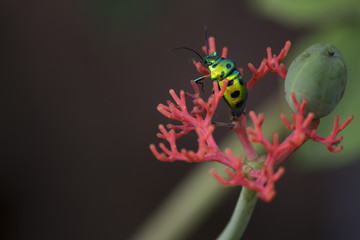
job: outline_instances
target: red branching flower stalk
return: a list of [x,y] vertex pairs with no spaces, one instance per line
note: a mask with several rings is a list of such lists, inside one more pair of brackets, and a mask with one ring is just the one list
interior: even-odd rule
[[253,75],[251,79],[247,84],[248,91],[249,90],[251,90],[254,84],[265,76],[265,75],[269,70],[277,74],[282,78],[285,80],[287,70],[283,63],[279,64],[280,60],[281,61],[285,58],[289,50],[291,45],[291,41],[287,41],[285,44],[284,48],[283,48],[278,56],[274,55],[272,55],[272,52],[270,47],[267,48],[267,58],[264,58],[259,68],[257,70],[250,62],[248,65],[249,69],[252,71]]
[[[305,99],[300,105],[292,93],[292,98],[298,112],[290,114],[294,123],[289,122],[282,113],[281,117],[285,126],[294,131],[279,144],[278,134],[274,132],[272,142],[267,139],[262,132],[263,114],[256,115],[252,110],[248,113],[254,124],[254,128],[246,128],[245,115],[240,116],[233,124],[232,130],[237,134],[246,154],[246,158],[235,157],[230,149],[226,149],[223,153],[219,148],[215,141],[213,134],[215,127],[212,123],[212,118],[220,100],[224,93],[228,82],[225,78],[223,88],[219,90],[217,82],[213,82],[214,93],[206,101],[202,99],[200,91],[195,82],[190,81],[196,93],[192,94],[181,91],[179,97],[174,90],[169,90],[174,102],[168,101],[166,105],[160,104],[157,110],[169,119],[177,120],[182,124],[178,125],[168,124],[167,128],[159,124],[160,133],[156,135],[168,142],[169,148],[162,143],[158,145],[163,152],[159,152],[153,143],[150,148],[157,159],[170,162],[177,160],[192,162],[216,161],[229,167],[226,172],[230,179],[225,179],[212,169],[211,174],[221,183],[225,185],[241,185],[257,191],[258,197],[265,201],[271,201],[275,195],[274,183],[284,174],[284,168],[280,166],[284,161],[306,141],[310,139],[324,144],[331,152],[341,151],[342,147],[332,147],[341,141],[343,137],[337,137],[338,133],[350,123],[353,117],[349,117],[343,124],[339,125],[339,118],[335,116],[335,124],[332,133],[327,137],[322,137],[317,134],[316,130],[319,124],[319,119],[314,119],[314,115],[310,112],[307,116],[303,116],[306,103]],[[271,49],[267,48],[267,56],[257,70],[252,64],[248,65],[253,74],[252,78],[247,84],[248,90],[266,74],[270,70],[285,79],[287,71],[284,65],[279,63],[286,55],[290,47],[289,40],[278,56],[272,54]],[[190,151],[183,149],[179,150],[176,144],[177,139],[194,130],[198,137],[198,150]],[[250,142],[262,144],[267,151],[265,160],[261,161]],[[194,64],[200,73],[209,74],[209,70],[194,60]],[[215,38],[209,37],[209,52],[215,51]],[[193,107],[189,112],[186,102],[186,97],[193,99]],[[227,58],[227,48],[223,48],[222,57]],[[257,167],[251,167],[255,161]],[[202,49],[206,54],[206,47]]]
[[[168,161],[181,160],[189,162],[211,161],[215,160],[228,166],[233,167],[232,164],[226,156],[221,152],[214,139],[212,134],[214,130],[214,126],[210,123],[219,101],[224,94],[225,88],[220,91],[214,81],[214,94],[205,102],[200,96],[200,91],[196,84],[192,81],[192,84],[196,92],[193,96],[195,106],[191,112],[188,111],[185,100],[186,95],[184,91],[180,91],[180,97],[172,90],[169,91],[176,104],[168,101],[168,106],[160,104],[158,107],[158,111],[168,118],[181,121],[182,125],[173,125],[169,124],[167,127],[169,131],[165,129],[164,125],[159,125],[160,132],[157,136],[168,141],[170,148],[168,148],[162,143],[160,143],[160,147],[164,152],[159,154],[154,145],[149,146],[151,150],[158,159],[162,161]],[[183,149],[179,151],[176,145],[176,140],[191,131],[195,131],[198,136],[198,149],[196,152]],[[204,110],[207,114],[203,117]],[[180,130],[176,134],[175,130]]]

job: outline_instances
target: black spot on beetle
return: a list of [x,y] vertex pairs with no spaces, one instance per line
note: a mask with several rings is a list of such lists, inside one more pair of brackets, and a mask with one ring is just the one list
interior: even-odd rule
[[228,63],[227,65],[226,63],[226,68],[230,69],[232,66],[232,64]]
[[239,101],[235,106],[235,108],[239,108],[242,107],[242,106],[244,102],[243,100]]
[[212,68],[216,68],[218,64],[214,64],[212,67]]
[[240,95],[240,91],[238,90],[237,90],[233,92],[232,91],[231,96],[232,98],[236,98]]
[[230,80],[229,82],[228,80],[228,84],[227,87],[232,86],[234,84],[234,80]]
[[225,74],[225,72],[223,71],[221,71],[221,76],[219,77],[223,78]]

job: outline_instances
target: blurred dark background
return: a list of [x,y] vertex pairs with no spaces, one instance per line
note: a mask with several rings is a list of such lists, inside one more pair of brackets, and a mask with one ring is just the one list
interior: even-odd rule
[[[204,24],[208,26],[209,34],[215,36],[218,47],[229,46],[229,57],[245,69],[245,80],[251,75],[246,66],[249,61],[258,66],[265,55],[265,48],[270,45],[277,54],[287,40],[295,41],[307,32],[306,28],[295,29],[281,25],[257,15],[242,1],[114,1],[38,1],[19,1],[3,0],[0,5],[0,64],[1,128],[0,193],[0,239],[128,239],[160,204],[176,185],[196,165],[181,163],[162,163],[156,160],[147,147],[156,142],[157,124],[167,122],[156,110],[156,105],[169,99],[168,89],[190,89],[189,81],[199,76],[189,61],[192,55],[186,52],[169,52],[170,47],[185,46],[198,49],[204,44]],[[259,202],[244,239],[259,239],[265,237],[280,239],[358,239],[359,207],[359,194],[354,195],[345,189],[357,189],[359,163],[343,168],[324,172],[298,172],[293,165],[288,164],[286,173],[277,185],[278,195],[272,203]],[[213,239],[219,234],[229,218],[237,200],[239,188],[235,188],[227,198],[193,234],[191,239]],[[272,80],[256,89],[249,101],[249,109],[272,97],[277,84]],[[225,129],[214,134],[219,141],[227,134]],[[229,114],[226,106],[222,105],[218,115]],[[185,147],[195,148],[196,141],[183,143]]]

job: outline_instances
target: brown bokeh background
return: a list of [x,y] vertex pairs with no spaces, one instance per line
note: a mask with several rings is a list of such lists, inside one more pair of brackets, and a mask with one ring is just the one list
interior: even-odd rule
[[[187,59],[194,57],[186,52],[169,52],[170,47],[185,46],[198,49],[204,42],[204,24],[208,26],[209,34],[216,36],[218,46],[228,46],[230,58],[245,69],[245,79],[250,76],[246,68],[248,61],[258,65],[265,54],[266,47],[271,46],[277,53],[288,39],[294,42],[307,30],[297,31],[280,26],[255,14],[241,1],[197,1],[193,2],[151,1],[21,1],[4,0],[0,5],[0,36],[1,125],[2,153],[0,163],[0,239],[128,239],[194,165],[182,163],[162,163],[156,160],[147,148],[150,143],[156,142],[157,124],[167,122],[156,110],[156,105],[169,99],[168,89],[190,89],[189,80],[199,76]],[[342,169],[319,173],[300,173],[288,163],[286,175],[279,181],[277,198],[270,204],[259,202],[244,239],[259,239],[267,236],[278,239],[356,239],[360,210],[357,205],[360,196],[351,194],[343,188],[343,184],[359,181],[356,173],[360,163]],[[193,235],[191,239],[214,239],[225,225],[235,205],[239,189],[235,188],[228,198]],[[276,85],[274,78],[256,89],[249,101],[249,108],[273,96]],[[229,114],[226,106],[222,105],[218,115]],[[215,136],[220,140],[227,132],[221,129]],[[183,144],[190,148],[195,147],[195,142]]]

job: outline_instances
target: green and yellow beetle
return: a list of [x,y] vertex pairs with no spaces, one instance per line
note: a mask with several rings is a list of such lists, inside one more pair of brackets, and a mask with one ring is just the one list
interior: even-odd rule
[[198,82],[205,78],[209,77],[213,80],[217,81],[220,89],[222,88],[224,79],[228,79],[228,83],[223,97],[225,101],[232,110],[233,115],[238,117],[243,113],[245,106],[248,94],[246,85],[244,82],[240,73],[237,69],[234,62],[232,60],[224,58],[217,56],[216,52],[212,52],[201,61],[208,66],[210,72],[210,76],[206,75],[194,80],[196,82]]
[[208,55],[204,58],[197,52],[191,48],[183,47],[174,48],[173,50],[182,49],[186,49],[191,51],[197,54],[201,59],[199,62],[203,63],[209,67],[210,74],[198,78],[194,80],[197,83],[201,83],[201,79],[202,80],[209,77],[213,80],[217,81],[220,89],[222,88],[224,79],[228,79],[228,83],[223,97],[228,106],[230,107],[234,116],[239,117],[243,113],[245,106],[248,94],[246,84],[243,80],[241,75],[239,71],[236,67],[234,61],[229,59],[217,56],[216,52],[209,53],[208,49],[207,34],[206,29],[205,31],[206,47]]

